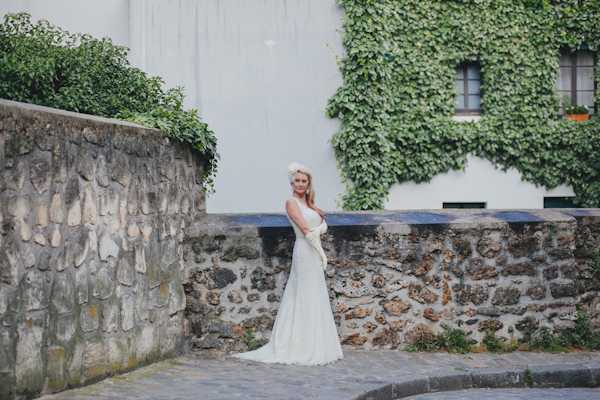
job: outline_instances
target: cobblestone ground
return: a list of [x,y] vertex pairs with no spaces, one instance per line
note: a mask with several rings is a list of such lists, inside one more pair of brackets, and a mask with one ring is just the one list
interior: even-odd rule
[[[60,399],[94,400],[121,399],[163,399],[167,400],[200,399],[304,399],[314,397],[332,399],[346,399],[354,396],[344,396],[345,391],[372,382],[392,382],[403,375],[426,374],[440,371],[469,370],[483,368],[531,367],[537,365],[600,364],[600,352],[582,353],[552,354],[528,352],[517,352],[500,355],[494,354],[478,354],[458,355],[443,353],[411,353],[400,351],[366,351],[345,349],[345,358],[336,363],[324,366],[303,366],[255,363],[223,355],[212,356],[198,352],[190,353],[173,360],[159,363],[83,388],[62,392],[55,395],[42,397],[43,400]],[[600,398],[600,392],[594,390],[595,398]],[[443,393],[449,396],[462,392]],[[472,391],[484,395],[486,391]],[[438,397],[456,399],[461,397]]]
[[405,400],[495,400],[499,399],[506,400],[564,400],[568,399],[587,400],[596,400],[600,399],[600,388],[591,389],[583,388],[568,388],[566,389],[495,389],[491,390],[487,389],[478,389],[422,395],[405,398]]

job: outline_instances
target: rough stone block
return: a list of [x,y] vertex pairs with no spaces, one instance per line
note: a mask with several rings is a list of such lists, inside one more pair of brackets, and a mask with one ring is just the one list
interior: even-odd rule
[[159,286],[155,288],[150,291],[150,305],[153,307],[165,307],[168,303],[169,298],[168,293],[168,282],[162,281]]
[[94,230],[90,230],[88,233],[89,243],[89,250],[92,254],[96,254],[98,251],[98,240],[96,232]]
[[86,383],[93,382],[98,380],[106,376],[107,366],[107,352],[102,339],[91,339],[86,343],[84,361],[84,379]]
[[121,340],[117,338],[109,338],[106,340],[106,344],[108,359],[108,373],[112,375],[117,373],[123,370],[124,348],[123,344]]
[[75,164],[76,170],[85,180],[90,181],[94,178],[94,160],[90,152],[86,148],[82,148],[78,156],[77,160]]
[[107,164],[106,160],[103,156],[99,156],[97,165],[96,174],[96,179],[99,186],[103,187],[107,187],[110,183]]
[[143,321],[149,319],[149,291],[148,284],[143,280],[139,279],[134,282],[133,290],[136,295],[136,299],[135,304],[137,316],[140,321]]
[[176,214],[179,212],[179,208],[178,193],[177,184],[173,183],[169,185],[168,199],[167,202],[167,213],[170,215]]
[[139,211],[140,207],[140,197],[139,192],[138,185],[136,181],[132,181],[129,186],[127,198],[127,211],[129,215],[137,215]]
[[66,365],[66,352],[64,348],[57,346],[50,346],[47,351],[47,378],[48,382],[47,389],[48,393],[55,393],[63,390],[66,384],[66,373],[65,369]]
[[49,216],[51,222],[58,223],[64,223],[64,214],[61,195],[58,192],[53,195],[50,208],[50,212]]
[[71,355],[67,364],[67,381],[69,387],[76,387],[81,385],[83,377],[83,364],[85,348],[85,343],[82,338],[76,337],[74,343],[73,349]]
[[14,340],[11,336],[9,331],[4,330],[0,332],[0,374],[12,374],[14,370],[15,364],[14,344]]
[[179,311],[184,310],[186,305],[186,299],[182,284],[177,269],[171,269],[167,275],[167,279],[169,286],[169,299],[168,303],[169,309],[169,315],[173,315]]
[[159,162],[159,166],[161,175],[165,177],[169,180],[173,180],[175,172],[174,169],[174,164],[172,159],[171,152],[166,149],[161,152]]
[[95,293],[98,297],[98,298],[103,300],[109,298],[112,294],[115,288],[115,284],[108,269],[106,268],[101,268],[95,278]]
[[153,326],[148,324],[142,327],[140,333],[137,337],[137,350],[136,359],[140,362],[144,362],[153,356],[155,349],[155,345],[154,330]]
[[116,160],[113,166],[112,165],[111,179],[116,181],[120,183],[124,187],[128,186],[131,175],[129,171],[129,165],[127,161],[123,156],[119,156]]
[[66,343],[70,341],[75,333],[77,326],[77,314],[71,314],[69,315],[65,315],[59,316],[56,325],[56,329],[55,333],[57,340]]
[[492,299],[492,305],[513,305],[517,303],[520,296],[520,292],[518,288],[512,287],[500,287],[496,289],[496,290],[494,295]]
[[576,296],[577,292],[577,287],[575,283],[569,282],[571,283],[550,283],[550,290],[552,297],[556,298]]
[[148,192],[150,193],[145,193],[142,195],[141,204],[141,209],[142,213],[146,215],[156,213],[158,206],[157,197],[156,193],[152,192]]
[[29,153],[33,149],[34,137],[34,133],[35,127],[31,127],[27,128],[19,127],[17,130],[15,137],[15,149],[17,154],[21,155]]
[[0,314],[4,314],[8,308],[8,304],[9,288],[5,286],[0,286]]
[[80,189],[78,177],[74,177],[69,180],[65,192],[65,200],[67,212],[67,225],[72,227],[77,226],[81,223],[81,212]]
[[89,184],[85,186],[84,191],[83,214],[82,218],[84,223],[95,225],[96,223],[97,213],[96,196],[94,190]]
[[89,289],[88,278],[89,272],[87,266],[83,265],[76,273],[75,278],[75,289],[76,301],[80,305],[87,303],[89,294]]
[[81,329],[85,332],[92,332],[98,329],[99,325],[99,315],[97,306],[93,305],[82,306],[80,313],[80,323]]
[[32,232],[32,227],[28,220],[27,220],[22,217],[18,217],[17,219],[16,217],[16,230],[18,231],[20,239],[24,242],[28,242],[31,239],[33,231]]
[[12,173],[9,178],[7,182],[7,186],[9,189],[17,191],[22,189],[26,178],[27,171],[25,163],[23,161],[19,161],[13,169]]
[[73,261],[75,266],[78,267],[82,265],[86,261],[89,251],[90,244],[88,231],[85,229],[80,229],[79,234],[73,248]]
[[192,207],[192,203],[190,198],[188,195],[184,195],[181,199],[180,209],[183,214],[188,215],[190,214],[190,211]]
[[103,331],[107,333],[114,332],[118,331],[119,309],[119,305],[116,296],[111,297],[111,298],[104,302],[102,310],[102,317]]
[[38,194],[42,194],[49,189],[51,181],[51,171],[50,164],[47,160],[38,158],[32,160],[30,166],[30,171],[31,181],[34,188]]
[[134,313],[134,302],[133,298],[131,294],[124,292],[119,293],[120,307],[121,323],[121,327],[125,332],[129,331],[134,328],[135,324]]
[[45,204],[43,203],[39,203],[38,206],[36,221],[37,226],[43,229],[44,228],[48,225],[48,210]]
[[147,267],[145,255],[144,248],[142,240],[137,240],[139,241],[134,242],[133,247],[134,257],[135,271],[138,273],[145,274],[147,270]]
[[59,183],[63,183],[67,181],[68,161],[68,154],[66,150],[63,146],[56,146],[53,150],[53,156],[54,176],[55,182]]
[[71,243],[68,241],[66,241],[63,247],[59,252],[54,255],[52,262],[55,271],[58,272],[62,271],[68,268],[73,262],[73,253],[71,250]]
[[15,240],[11,237],[5,241],[4,246],[0,250],[0,281],[14,286],[18,286],[19,251]]
[[118,246],[106,231],[102,231],[98,236],[98,248],[99,256],[101,261],[106,261],[110,257],[116,258],[118,254],[119,250]]
[[127,286],[131,286],[135,277],[134,252],[130,251],[120,250],[118,258],[116,264],[116,278],[119,284]]
[[127,228],[127,234],[130,238],[134,239],[138,237],[140,233],[140,230],[137,223],[135,222],[130,220],[128,223]]
[[99,213],[101,216],[110,215],[117,215],[119,210],[119,196],[118,192],[112,189],[108,189],[105,193],[101,195],[100,200],[100,209]]
[[400,316],[408,312],[408,311],[412,306],[410,302],[405,302],[401,300],[397,295],[391,300],[382,300],[380,303],[388,314],[394,316]]
[[179,317],[175,316],[166,323],[161,332],[160,341],[160,352],[162,357],[172,357],[182,352],[184,340],[184,333],[183,326]]
[[50,232],[48,239],[49,239],[50,243],[50,244],[53,248],[57,248],[60,245],[61,241],[61,237],[60,230],[58,225],[55,225]]
[[52,291],[52,302],[58,314],[65,314],[70,312],[74,309],[75,301],[74,284],[72,275],[67,273],[60,273],[55,275]]
[[24,274],[20,284],[22,297],[23,306],[26,311],[31,311],[45,309],[48,305],[48,297],[46,289],[46,280],[42,273],[35,271],[31,271]]
[[169,239],[161,244],[160,257],[160,265],[162,270],[165,271],[174,263],[177,262],[177,243],[175,239]]
[[28,318],[24,316],[20,316],[17,326],[17,333],[18,339],[16,349],[15,375],[17,392],[23,394],[36,394],[43,388],[44,382],[44,362],[42,356],[42,341],[45,324],[45,315],[38,315]]
[[159,247],[156,243],[155,245],[151,246],[150,256],[147,264],[148,280],[149,287],[153,288],[157,286],[161,283],[162,279],[162,271],[160,267],[160,256]]
[[157,197],[157,202],[158,210],[161,214],[165,212],[167,208],[168,198],[168,182],[165,181],[160,183]]
[[7,208],[8,212],[11,216],[18,217],[22,217],[27,216],[31,213],[33,205],[31,197],[29,194],[20,194],[8,198],[8,203]]
[[480,305],[481,304],[488,299],[489,293],[489,289],[486,287],[481,285],[459,284],[454,284],[452,288],[455,295],[456,303],[466,305],[469,301],[476,305]]

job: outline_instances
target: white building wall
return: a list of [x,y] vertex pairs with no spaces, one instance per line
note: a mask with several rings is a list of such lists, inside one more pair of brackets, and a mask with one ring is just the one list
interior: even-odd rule
[[405,182],[391,186],[389,198],[385,205],[385,209],[437,209],[442,208],[444,202],[459,203],[486,203],[486,208],[493,209],[528,209],[543,208],[544,197],[563,197],[574,196],[572,188],[564,185],[549,190],[521,180],[521,175],[516,169],[512,168],[505,172],[498,169],[486,159],[471,155],[467,156],[467,165],[464,171],[450,171],[446,173],[437,175],[428,183]]
[[[89,33],[96,37],[110,36],[115,44],[131,47],[130,62],[151,75],[163,76],[167,87],[185,86],[186,107],[198,109],[202,118],[216,134],[221,158],[215,183],[216,192],[207,201],[208,212],[281,212],[289,193],[286,168],[290,162],[302,162],[313,171],[317,194],[317,204],[326,211],[336,210],[338,197],[344,190],[331,146],[328,142],[339,127],[340,120],[328,118],[324,113],[328,100],[342,83],[342,78],[329,44],[339,56],[344,52],[340,32],[345,11],[333,0],[1,0],[0,13],[27,11],[36,19],[46,19],[68,31]],[[466,171],[455,171],[435,177],[429,184],[402,183],[392,187],[386,209],[441,208],[443,201],[487,202],[489,208],[541,208],[546,190],[521,181],[518,172],[501,173],[484,160],[471,158]],[[552,191],[561,196],[573,195],[567,187]]]

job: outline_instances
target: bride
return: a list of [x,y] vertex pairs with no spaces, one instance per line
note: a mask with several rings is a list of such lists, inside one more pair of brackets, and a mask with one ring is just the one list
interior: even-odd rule
[[315,195],[310,171],[303,165],[294,163],[287,167],[293,194],[286,202],[286,212],[296,235],[296,241],[294,246],[290,276],[285,289],[271,335],[269,343],[257,350],[233,355],[239,358],[268,363],[276,363],[310,365],[320,365],[334,362],[343,357],[329,301],[328,292],[323,271],[327,265],[326,257],[321,247],[320,235],[326,232],[327,226],[323,218],[323,212],[315,206]]

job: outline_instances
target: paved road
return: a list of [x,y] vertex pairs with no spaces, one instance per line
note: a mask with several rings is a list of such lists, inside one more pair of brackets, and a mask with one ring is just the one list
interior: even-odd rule
[[596,400],[600,399],[600,388],[593,389],[579,388],[567,388],[564,389],[478,389],[422,395],[405,398],[405,400],[496,400],[500,399],[505,400],[564,400],[568,399],[587,400]]
[[[399,377],[416,374],[425,376],[429,373],[469,371],[485,368],[522,368],[540,365],[585,365],[600,364],[600,352],[584,353],[551,354],[528,352],[517,352],[500,355],[492,354],[480,354],[458,355],[443,353],[410,353],[402,351],[366,351],[345,349],[345,358],[336,363],[324,366],[303,366],[255,363],[223,355],[214,356],[198,352],[185,355],[174,360],[158,363],[84,388],[62,392],[56,395],[42,397],[43,400],[58,399],[92,400],[141,399],[173,400],[196,399],[216,400],[221,399],[303,399],[315,397],[319,399],[350,399],[363,392],[377,386],[379,382],[395,382]],[[452,399],[461,397],[438,397]],[[475,391],[479,394],[485,391]]]

